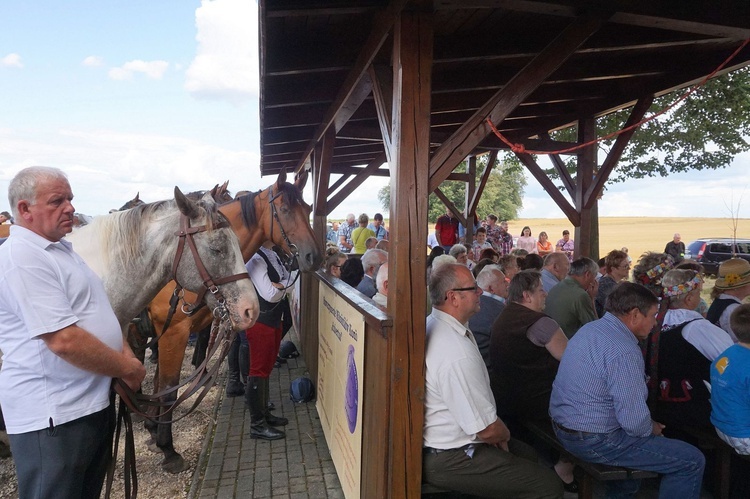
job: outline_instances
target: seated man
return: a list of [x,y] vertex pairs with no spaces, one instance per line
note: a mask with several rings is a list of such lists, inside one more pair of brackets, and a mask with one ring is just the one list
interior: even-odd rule
[[381,265],[388,261],[388,255],[385,251],[373,248],[365,252],[361,259],[361,264],[364,270],[364,276],[360,282],[355,288],[370,299],[377,293],[375,282],[376,275]]
[[[646,403],[647,389],[644,378],[644,362],[638,341],[646,338],[655,325],[658,302],[656,297],[642,285],[626,282],[617,286],[608,298],[604,317],[583,326],[567,345],[553,385],[549,411],[557,438],[570,453],[586,461],[651,471],[662,474],[659,497],[684,499],[699,498],[705,461],[703,454],[690,444],[661,436],[663,425],[653,421]],[[639,484],[637,480],[607,482],[609,496],[625,497],[636,494]]]
[[541,272],[543,287],[546,293],[549,293],[554,286],[566,277],[570,268],[570,263],[564,253],[556,253],[549,253],[544,260],[544,265]]
[[371,298],[383,311],[387,311],[388,283],[388,262],[386,261],[380,268],[377,273],[376,281],[377,287],[377,293]]
[[479,288],[467,267],[459,264],[448,264],[433,269],[429,286],[433,309],[427,320],[426,358],[425,421],[423,436],[423,480],[439,487],[468,494],[489,497],[538,498],[562,497],[564,487],[554,472],[537,464],[532,459],[535,453],[528,446],[511,438],[510,433],[504,423],[498,418],[488,375],[473,336],[466,326],[468,319],[479,310]]
[[503,273],[498,265],[486,265],[479,273],[476,280],[482,291],[480,298],[480,310],[469,319],[469,328],[474,336],[480,352],[487,368],[490,368],[489,348],[492,325],[505,307],[505,301],[508,295],[508,284]]
[[590,259],[584,257],[571,262],[568,276],[550,290],[547,297],[544,312],[557,322],[569,339],[576,333],[581,326],[597,318],[592,296],[596,296],[598,290],[596,276],[598,272],[598,264]]

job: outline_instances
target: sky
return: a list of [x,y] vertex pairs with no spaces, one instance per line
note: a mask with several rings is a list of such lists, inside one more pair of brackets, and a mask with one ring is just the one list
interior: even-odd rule
[[[229,179],[229,190],[259,190],[273,182],[274,177],[260,178],[259,155],[257,2],[253,0],[133,0],[114,2],[87,0],[1,0],[0,11],[0,211],[8,209],[6,193],[9,181],[24,167],[38,165],[59,167],[69,175],[77,211],[92,216],[104,214],[139,194],[145,202],[171,198],[176,185],[184,192],[210,188]],[[730,168],[714,172],[694,172],[656,179],[645,179],[610,185],[600,204],[600,216],[658,216],[721,217],[730,216],[729,199],[741,199],[747,187],[750,170],[750,153],[738,156]],[[330,215],[341,219],[348,213],[385,213],[375,194],[388,180],[372,177]],[[529,175],[521,218],[561,218],[563,214]],[[750,194],[738,210],[741,217],[750,217]],[[312,202],[311,185],[307,186],[305,198]]]

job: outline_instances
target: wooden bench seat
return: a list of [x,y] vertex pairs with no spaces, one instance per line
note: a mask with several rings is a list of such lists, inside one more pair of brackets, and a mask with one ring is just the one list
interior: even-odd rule
[[579,487],[578,497],[582,499],[593,499],[594,487],[594,481],[604,481],[634,479],[642,479],[658,477],[657,473],[653,472],[587,462],[575,457],[566,450],[558,440],[550,424],[535,422],[523,422],[524,427],[538,439],[556,450],[568,460],[576,465],[578,471],[577,476]]

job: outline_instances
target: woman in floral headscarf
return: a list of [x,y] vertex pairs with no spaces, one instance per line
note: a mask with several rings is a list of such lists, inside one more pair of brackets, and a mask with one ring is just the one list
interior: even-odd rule
[[650,401],[655,400],[658,386],[658,349],[661,324],[667,311],[667,300],[661,300],[663,293],[662,279],[667,272],[673,268],[673,260],[667,253],[646,252],[641,257],[638,263],[633,270],[633,281],[645,286],[661,301],[657,315],[657,323],[647,339],[646,344],[642,346],[645,358]]

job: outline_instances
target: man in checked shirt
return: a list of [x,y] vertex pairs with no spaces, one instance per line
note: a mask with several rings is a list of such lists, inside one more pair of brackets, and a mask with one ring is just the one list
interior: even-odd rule
[[[646,403],[647,391],[643,358],[637,340],[645,339],[654,326],[658,301],[643,285],[626,282],[618,285],[607,299],[604,318],[583,325],[569,342],[560,364],[551,395],[550,413],[557,438],[570,453],[586,461],[662,473],[659,496],[684,499],[699,498],[705,461],[701,452],[690,444],[661,436],[664,425],[652,420]],[[639,480],[608,481],[608,497],[630,497],[638,491]]]

